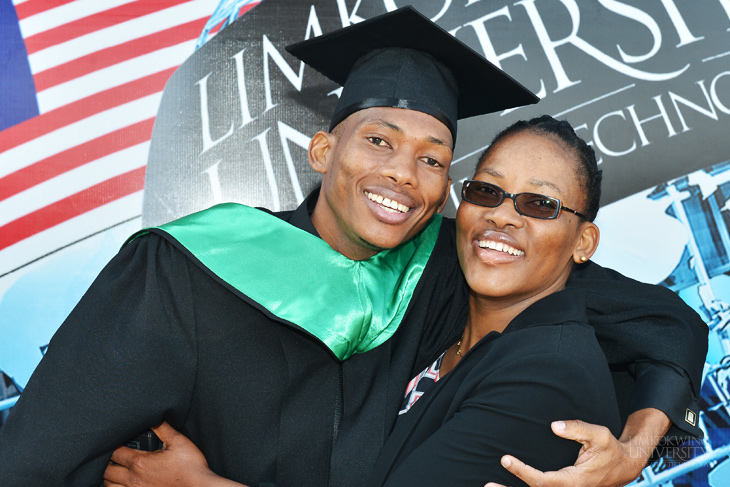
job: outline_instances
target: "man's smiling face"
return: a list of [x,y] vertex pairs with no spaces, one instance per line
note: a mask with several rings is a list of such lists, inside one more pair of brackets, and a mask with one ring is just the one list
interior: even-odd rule
[[334,249],[355,260],[365,259],[382,250],[392,248],[411,238],[425,226],[433,214],[442,208],[446,200],[448,184],[448,172],[452,157],[452,135],[445,125],[430,115],[412,110],[396,108],[376,107],[358,111],[351,115],[330,133],[317,132],[310,145],[310,163],[314,169],[323,174],[322,188],[312,219],[319,233]]

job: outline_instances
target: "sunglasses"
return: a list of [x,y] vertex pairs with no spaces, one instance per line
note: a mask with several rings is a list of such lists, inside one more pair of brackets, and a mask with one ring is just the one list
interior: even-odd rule
[[493,184],[474,180],[465,180],[462,187],[462,198],[470,203],[480,206],[493,208],[499,206],[507,198],[512,198],[515,209],[519,214],[529,217],[540,219],[556,219],[559,215],[561,210],[567,211],[587,220],[587,216],[561,204],[560,200],[549,196],[533,193],[524,193],[512,194]]

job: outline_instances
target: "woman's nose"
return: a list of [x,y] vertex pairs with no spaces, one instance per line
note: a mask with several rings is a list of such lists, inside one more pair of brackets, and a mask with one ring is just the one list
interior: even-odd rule
[[487,220],[492,221],[497,226],[501,228],[507,226],[521,227],[524,222],[524,216],[518,213],[515,207],[514,200],[506,196],[503,201],[496,207],[484,207],[483,217]]

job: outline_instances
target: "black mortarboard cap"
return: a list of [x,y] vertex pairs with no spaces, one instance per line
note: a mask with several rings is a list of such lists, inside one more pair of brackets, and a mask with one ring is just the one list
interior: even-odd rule
[[396,107],[416,110],[432,115],[447,126],[456,140],[457,120],[538,102],[539,98],[530,91],[469,47],[411,7],[404,7],[397,10],[321,36],[287,46],[288,51],[330,79],[344,87],[330,125],[330,130],[357,110],[373,107]]

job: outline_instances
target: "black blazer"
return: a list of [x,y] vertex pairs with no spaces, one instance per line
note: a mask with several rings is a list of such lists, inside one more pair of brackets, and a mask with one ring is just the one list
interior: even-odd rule
[[620,433],[619,413],[609,368],[585,315],[585,305],[580,293],[562,291],[537,302],[518,316],[502,333],[492,332],[475,345],[454,369],[428,390],[408,412],[400,417],[377,462],[371,485],[480,487],[492,480],[511,486],[525,485],[500,465],[500,457],[508,452],[542,470],[555,470],[574,463],[581,444],[556,437],[549,428],[552,421],[576,418],[607,426],[615,436]]

